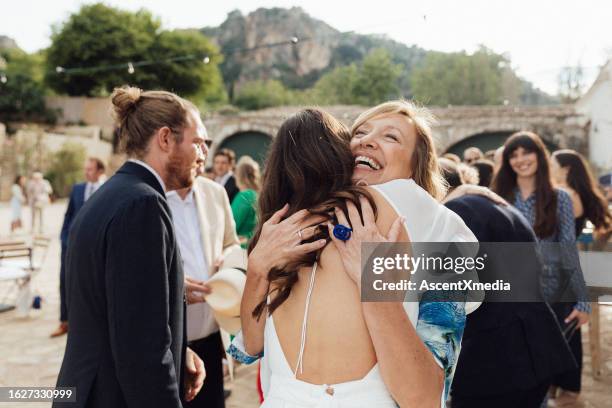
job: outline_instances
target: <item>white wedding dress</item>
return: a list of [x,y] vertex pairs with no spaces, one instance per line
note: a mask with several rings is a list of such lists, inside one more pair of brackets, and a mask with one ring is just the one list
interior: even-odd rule
[[[298,360],[293,367],[286,359],[277,335],[272,316],[267,316],[265,326],[263,356],[250,356],[246,354],[241,331],[234,339],[228,351],[231,356],[244,363],[251,363],[261,357],[261,383],[264,396],[263,408],[304,408],[308,407],[349,408],[367,407],[380,408],[393,408],[397,407],[383,381],[377,363],[363,379],[337,384],[315,385],[298,379],[296,374],[301,368],[304,348],[308,339],[307,326],[310,297],[316,276],[316,263],[312,269],[302,327],[300,350]],[[477,242],[476,238],[457,215],[436,201],[412,180],[394,180],[384,184],[372,186],[386,198],[398,214],[406,217],[406,230],[412,242]],[[432,351],[436,361],[448,374],[445,383],[445,389],[440,398],[440,406],[444,408],[446,397],[454,369],[459,345],[455,344],[456,350],[451,351],[451,357]],[[446,342],[447,335],[436,329],[436,324],[423,324],[419,335],[433,340],[425,343],[431,349],[433,344]],[[416,328],[419,316],[419,302],[405,302],[404,307],[411,322]],[[462,305],[461,311],[468,313],[476,309],[479,303]],[[450,369],[440,360],[451,361]],[[442,320],[453,320],[446,314]],[[443,344],[442,349],[453,349]]]

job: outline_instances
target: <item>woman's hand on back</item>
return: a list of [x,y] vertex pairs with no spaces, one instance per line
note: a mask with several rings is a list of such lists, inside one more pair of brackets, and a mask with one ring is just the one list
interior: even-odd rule
[[306,210],[300,210],[284,220],[281,219],[287,212],[289,207],[286,205],[276,212],[263,224],[260,236],[256,245],[248,256],[248,269],[250,273],[254,273],[266,279],[271,268],[282,267],[302,255],[320,249],[325,246],[327,240],[323,239],[302,245],[302,241],[307,240],[315,235],[319,223],[325,221],[325,217],[313,215]]
[[347,201],[347,206],[349,219],[347,220],[345,215],[338,207],[334,210],[339,223],[352,228],[351,237],[346,241],[342,241],[333,235],[333,225],[328,223],[329,234],[333,242],[341,257],[346,272],[359,288],[361,287],[361,247],[363,242],[397,242],[399,237],[402,225],[405,221],[405,217],[399,217],[394,221],[389,230],[387,236],[383,236],[378,228],[372,207],[367,199],[361,196],[360,201],[363,218],[363,221],[356,207],[352,202]]

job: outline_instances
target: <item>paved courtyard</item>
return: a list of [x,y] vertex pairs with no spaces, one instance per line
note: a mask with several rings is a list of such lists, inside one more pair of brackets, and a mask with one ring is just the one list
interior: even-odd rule
[[[66,203],[61,201],[50,206],[45,212],[46,232],[53,239],[43,269],[32,281],[32,293],[42,295],[43,301],[41,310],[32,310],[28,317],[17,317],[15,311],[0,313],[0,386],[54,386],[64,351],[66,336],[50,340],[49,335],[57,326],[59,311],[59,232]],[[585,355],[584,362],[582,404],[577,406],[592,408],[612,407],[612,306],[602,306],[601,311],[601,334],[604,376],[601,380],[595,382],[591,376],[591,369],[587,330],[583,331]],[[230,408],[247,408],[259,406],[255,389],[256,377],[255,366],[237,368],[236,377],[230,387],[233,392],[226,405]],[[8,234],[10,210],[7,203],[0,203],[0,236],[4,237]],[[0,403],[0,407],[48,407],[51,403],[22,403],[16,404]],[[24,217],[25,225],[29,226],[29,211],[25,210]],[[0,282],[0,296],[7,286]]]

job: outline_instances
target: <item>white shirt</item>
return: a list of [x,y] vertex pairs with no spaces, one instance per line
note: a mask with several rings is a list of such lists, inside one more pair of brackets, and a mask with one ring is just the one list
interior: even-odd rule
[[97,182],[93,183],[92,182],[88,182],[86,183],[84,197],[84,201],[86,201],[90,198],[92,194],[96,192],[99,187],[103,184],[104,180],[104,179],[100,178]]
[[[209,277],[208,263],[204,252],[197,208],[195,204],[193,190],[190,190],[184,200],[174,191],[167,192],[166,196],[172,215],[177,241],[183,262],[183,268],[186,276],[200,281],[206,281]],[[203,338],[219,330],[211,308],[207,303],[198,303],[187,306],[187,332],[188,342]]]
[[225,175],[218,177],[215,178],[215,181],[223,186],[225,186],[225,185],[229,179],[233,174],[233,172],[232,171],[228,171]]
[[127,161],[132,162],[138,164],[144,167],[152,173],[160,184],[164,192],[166,191],[166,187],[165,184],[162,179],[156,171],[150,166],[146,163],[140,160],[132,158],[131,158]]

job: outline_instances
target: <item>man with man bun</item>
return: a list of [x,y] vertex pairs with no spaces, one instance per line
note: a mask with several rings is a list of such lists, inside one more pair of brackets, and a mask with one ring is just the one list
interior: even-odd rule
[[182,408],[183,402],[193,400],[202,386],[205,374],[202,360],[186,347],[184,285],[183,268],[165,192],[191,186],[197,162],[207,151],[205,131],[197,109],[194,105],[172,93],[161,91],[145,91],[130,86],[114,90],[112,101],[118,123],[120,141],[129,159],[83,206],[72,223],[66,255],[66,293],[70,326],[64,358],[57,383],[57,387],[76,387],[76,402],[54,403],[54,407],[139,407]]

